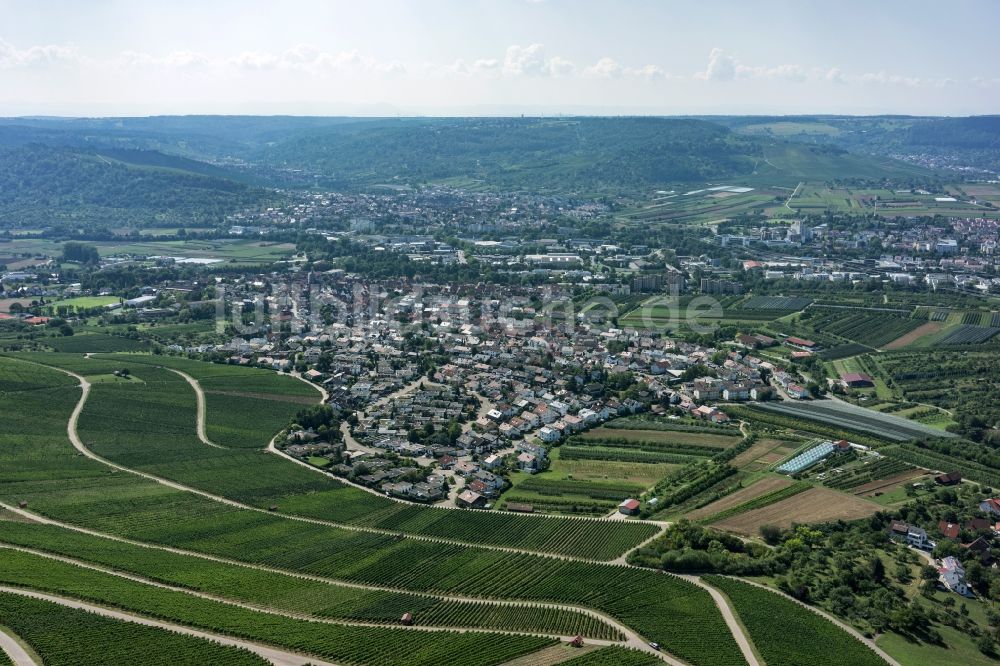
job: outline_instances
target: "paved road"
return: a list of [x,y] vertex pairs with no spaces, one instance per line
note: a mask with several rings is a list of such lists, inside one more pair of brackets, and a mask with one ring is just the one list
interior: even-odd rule
[[0,586],[0,592],[10,593],[51,602],[67,607],[91,612],[108,618],[140,624],[208,640],[225,645],[247,649],[264,658],[276,666],[303,666],[310,664],[317,666],[335,666],[328,662],[252,642],[223,635],[203,631],[180,625],[149,618],[136,614],[114,610],[74,599],[51,594],[4,586]]
[[13,634],[9,634],[0,629],[0,651],[5,652],[8,656],[15,666],[40,666],[40,663],[36,661]]

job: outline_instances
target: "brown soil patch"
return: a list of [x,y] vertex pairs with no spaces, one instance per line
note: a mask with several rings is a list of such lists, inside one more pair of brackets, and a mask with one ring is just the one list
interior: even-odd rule
[[253,398],[279,402],[286,402],[307,405],[313,405],[317,403],[316,399],[308,397],[276,394],[247,392],[238,392],[209,390],[203,392],[207,395],[211,394]]
[[783,529],[791,527],[793,523],[818,523],[834,521],[840,519],[849,521],[868,517],[884,508],[870,501],[823,488],[813,488],[776,503],[728,518],[712,525],[726,530],[750,536],[757,536],[762,525],[774,525]]
[[884,349],[889,350],[898,349],[907,346],[923,336],[932,334],[938,332],[943,328],[944,322],[932,321],[921,325],[917,328],[885,345]]
[[767,439],[762,439],[757,441],[746,451],[733,458],[732,465],[738,468],[741,468],[782,446],[788,443],[781,440]]
[[869,495],[876,491],[886,492],[910,480],[925,475],[924,471],[916,469],[910,470],[882,479],[874,480],[855,488],[850,491],[857,495]]
[[710,516],[776,490],[792,485],[792,481],[788,478],[776,477],[766,477],[751,485],[687,514],[687,517],[693,520]]

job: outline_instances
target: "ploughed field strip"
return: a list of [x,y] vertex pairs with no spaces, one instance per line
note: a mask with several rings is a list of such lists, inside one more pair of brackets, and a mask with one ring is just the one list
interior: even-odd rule
[[13,630],[43,661],[46,666],[91,666],[135,663],[137,655],[142,655],[142,663],[151,666],[173,666],[177,664],[216,664],[220,666],[264,666],[270,662],[245,649],[221,645],[202,638],[175,633],[165,629],[104,617],[85,610],[71,608],[52,602],[0,591],[0,624]]
[[499,513],[477,513],[410,505],[383,498],[259,451],[207,447],[194,435],[197,412],[195,393],[183,378],[167,369],[115,360],[94,359],[129,369],[133,381],[94,384],[79,421],[79,434],[89,449],[110,461],[260,508],[276,507],[279,512],[339,523],[445,539],[609,561],[656,533],[656,526],[633,523],[609,525],[598,521],[560,518],[531,518]]
[[[57,371],[32,365],[34,389],[0,395],[0,412],[13,415],[10,429],[0,432],[0,500],[11,506],[25,500],[31,510],[52,518],[117,536],[301,574],[410,591],[474,597],[558,603],[594,609],[636,630],[644,639],[659,642],[666,651],[696,666],[746,663],[709,593],[677,577],[631,568],[410,539],[403,536],[352,531],[330,526],[306,523],[270,513],[241,509],[113,469],[78,454],[67,439],[66,423],[81,393]],[[0,378],[23,362],[0,357]],[[269,459],[263,452],[233,451],[238,454]],[[199,448],[212,454],[221,451],[197,442]],[[251,477],[251,464],[241,473]],[[551,519],[523,518],[525,522]]]

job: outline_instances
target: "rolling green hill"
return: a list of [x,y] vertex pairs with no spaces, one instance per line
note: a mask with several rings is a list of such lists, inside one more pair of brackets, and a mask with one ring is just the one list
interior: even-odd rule
[[141,227],[171,224],[211,226],[223,222],[227,213],[263,200],[267,192],[216,174],[213,166],[158,153],[134,151],[108,151],[104,154],[87,150],[31,144],[23,146],[0,149],[0,227],[6,224],[101,227],[128,224]]

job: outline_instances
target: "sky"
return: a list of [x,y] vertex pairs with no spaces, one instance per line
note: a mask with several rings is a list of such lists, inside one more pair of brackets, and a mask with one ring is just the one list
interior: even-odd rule
[[947,4],[918,0],[815,1],[529,0],[237,0],[87,0],[0,0],[0,116],[35,115],[114,116],[169,114],[278,114],[311,115],[799,114],[804,113],[959,115],[1000,113],[1000,42],[993,33],[1000,20],[998,0],[953,0]]

